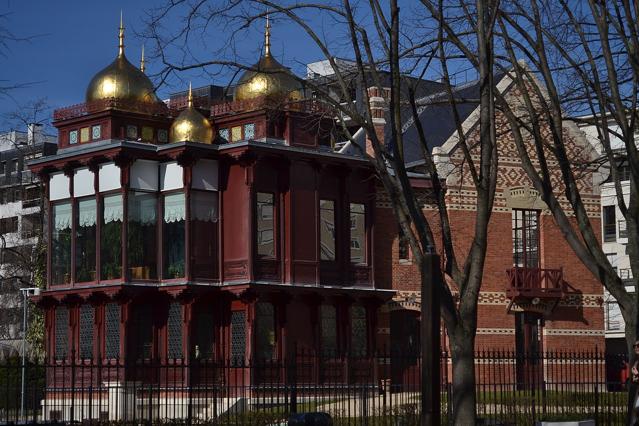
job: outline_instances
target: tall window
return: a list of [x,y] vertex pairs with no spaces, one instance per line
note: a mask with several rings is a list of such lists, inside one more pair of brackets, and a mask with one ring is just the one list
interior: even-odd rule
[[335,219],[335,203],[331,200],[320,200],[320,244],[321,260],[334,261],[336,258],[336,242]]
[[181,192],[179,193],[174,193],[164,196],[163,238],[163,277],[167,279],[185,277],[185,222],[186,217],[185,206],[185,194]]
[[275,355],[275,321],[274,306],[270,303],[261,302],[256,304],[255,327],[256,339],[256,351],[257,357],[261,360],[273,359]]
[[337,318],[335,305],[320,305],[320,337],[321,353],[325,356],[335,356],[337,351]]
[[131,191],[129,195],[128,228],[128,250],[129,270],[132,279],[153,279],[157,278],[156,260],[157,240],[156,230],[157,216],[157,199],[155,194]]
[[194,354],[197,359],[211,359],[214,354],[214,328],[213,313],[207,310],[199,310],[197,314],[195,325],[195,330],[194,343],[195,349]]
[[535,210],[513,210],[513,230],[513,262],[514,266],[533,268],[539,267],[539,213]]
[[365,205],[358,203],[350,203],[350,262],[357,264],[366,263],[366,258],[365,254],[366,244],[365,236],[366,216]]
[[55,309],[55,350],[54,355],[56,360],[62,360],[66,359],[68,354],[69,334],[69,315],[68,308],[64,306],[60,306]]
[[364,307],[357,305],[351,306],[351,353],[355,356],[365,356],[367,353],[368,338],[367,337],[367,324],[366,311]]
[[71,228],[72,210],[70,202],[53,205],[52,212],[52,223],[53,221],[51,240],[51,264],[52,282],[55,284],[66,284],[70,283],[71,260]]
[[81,359],[93,359],[94,330],[95,311],[93,306],[88,304],[80,305],[79,334],[79,350]]
[[97,208],[96,201],[93,197],[92,199],[82,199],[77,202],[77,214],[75,248],[75,259],[76,281],[81,282],[94,281],[96,278],[96,257],[97,219]]
[[169,359],[179,359],[183,357],[182,334],[182,305],[178,302],[173,302],[169,304],[167,324],[167,354]]
[[406,235],[403,230],[399,227],[398,240],[398,256],[399,260],[405,262],[410,261],[410,248],[409,241]]
[[270,193],[265,193],[257,192],[257,199],[256,211],[257,221],[257,232],[256,236],[257,240],[257,253],[260,258],[275,258],[274,221],[274,194]]
[[611,242],[616,241],[616,208],[613,204],[613,206],[603,206],[603,230],[604,242]]
[[120,352],[120,331],[121,309],[118,303],[109,303],[105,305],[105,353],[107,359],[114,359],[119,358]]
[[217,277],[217,255],[217,233],[218,211],[218,194],[215,192],[197,191],[191,191],[191,257],[192,267],[191,271],[194,278],[212,279]]
[[123,198],[121,194],[104,196],[103,201],[102,218],[100,235],[101,243],[100,255],[101,279],[106,280],[121,278],[122,274],[122,235],[123,213]]
[[246,311],[232,311],[231,316],[231,361],[233,365],[240,365],[244,364],[246,344]]
[[134,325],[136,328],[136,336],[135,340],[136,356],[140,359],[150,359],[152,355],[153,341],[153,322],[151,305],[145,304],[134,306]]

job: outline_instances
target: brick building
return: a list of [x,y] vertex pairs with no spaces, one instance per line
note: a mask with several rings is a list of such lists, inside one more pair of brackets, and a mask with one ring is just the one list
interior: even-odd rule
[[[513,349],[520,353],[531,351],[593,350],[604,347],[603,289],[600,283],[579,261],[570,248],[537,192],[532,188],[507,129],[505,118],[498,112],[497,121],[499,127],[498,146],[500,167],[498,173],[495,205],[489,226],[489,240],[482,286],[479,297],[477,349]],[[396,295],[381,309],[378,340],[402,351],[417,350],[419,338],[420,282],[417,267],[412,264],[409,247],[399,233],[391,207],[382,192],[377,194],[375,246],[376,250],[375,269],[377,286],[396,290]],[[466,253],[474,231],[475,190],[463,164],[463,157],[457,146],[457,135],[451,107],[437,99],[446,99],[446,94],[435,86],[431,93],[419,100],[419,117],[440,174],[445,180],[449,213],[457,253]],[[403,128],[405,159],[418,194],[423,196],[425,213],[434,224],[438,223],[436,207],[428,202],[428,179],[419,177],[422,163],[421,150],[412,118],[408,112]],[[470,144],[479,137],[479,106],[475,100],[479,99],[479,83],[473,82],[455,88],[458,112]],[[583,198],[594,228],[599,229],[601,176],[593,169],[582,176],[580,182]],[[597,156],[581,130],[571,122],[565,122],[564,130],[574,159],[587,161]],[[517,96],[509,77],[504,75],[497,78],[498,88],[511,100]],[[557,169],[555,179],[557,191],[561,191],[561,178]],[[384,130],[386,141],[392,143],[389,129]]]

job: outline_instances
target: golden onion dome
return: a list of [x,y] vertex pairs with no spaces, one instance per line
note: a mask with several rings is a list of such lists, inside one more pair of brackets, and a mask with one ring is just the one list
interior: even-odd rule
[[174,121],[171,127],[169,140],[171,143],[184,141],[211,144],[213,137],[213,130],[209,120],[205,117],[193,107],[193,100],[191,88],[189,84],[188,101],[188,105],[186,109],[182,111]]
[[270,50],[270,24],[267,16],[265,35],[264,56],[253,66],[251,70],[247,70],[240,79],[234,93],[234,100],[245,100],[265,96],[284,97],[290,100],[298,100],[302,98],[302,85],[291,73],[289,69],[285,67],[272,57]]
[[153,84],[143,71],[144,63],[143,58],[141,64],[142,71],[129,62],[124,53],[124,28],[121,17],[119,32],[119,52],[117,58],[109,65],[94,76],[88,86],[86,92],[86,102],[104,99],[113,99],[135,101],[149,103],[154,103],[161,102],[155,93]]

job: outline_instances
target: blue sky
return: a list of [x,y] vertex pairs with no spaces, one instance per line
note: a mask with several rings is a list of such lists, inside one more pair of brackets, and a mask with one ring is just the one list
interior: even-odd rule
[[[0,130],[8,129],[9,124],[4,116],[26,102],[45,97],[53,108],[70,105],[83,102],[85,89],[94,74],[113,60],[117,52],[117,32],[120,10],[123,10],[125,20],[127,55],[132,63],[138,63],[142,41],[133,33],[144,29],[143,19],[147,10],[159,4],[157,0],[0,0],[0,14],[9,14],[1,24],[18,37],[36,36],[29,41],[9,44],[5,57],[1,57],[0,79],[16,84],[33,83],[29,86],[13,92],[13,98],[0,98]],[[285,51],[288,66],[321,59],[321,53],[308,47],[307,43],[291,34],[291,28],[279,27],[275,24],[273,30],[273,51],[280,59]],[[158,94],[162,97],[175,90],[180,90],[187,80],[193,80],[194,87],[212,82],[200,73],[185,74],[182,81],[172,80],[173,86],[161,88]],[[261,31],[256,30],[247,33],[243,41],[248,47],[246,57],[257,57],[262,41]],[[146,63],[150,72],[154,71],[154,63]],[[215,40],[207,40],[214,48]],[[221,85],[227,81],[217,81]]]

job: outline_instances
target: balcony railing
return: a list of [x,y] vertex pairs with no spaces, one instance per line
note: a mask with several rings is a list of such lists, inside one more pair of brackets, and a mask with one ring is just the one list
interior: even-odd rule
[[137,112],[155,115],[169,115],[169,110],[164,103],[152,103],[128,100],[126,101],[114,98],[97,100],[58,109],[53,112],[54,121],[65,120],[90,114],[109,109],[114,109]]
[[557,298],[561,298],[565,290],[565,284],[563,280],[563,269],[557,269],[527,268],[521,267],[515,267],[506,271],[509,281],[507,291],[508,297],[518,297],[522,296],[526,297]]
[[619,220],[618,223],[618,237],[621,238],[627,238],[628,236],[627,228],[627,224],[626,220]]
[[211,106],[211,116],[217,116],[255,110],[268,106],[276,105],[280,108],[284,108],[289,110],[313,113],[325,112],[329,110],[328,106],[316,100],[310,99],[295,101],[290,101],[286,99],[281,100],[270,97],[263,96],[258,98],[218,103]]

